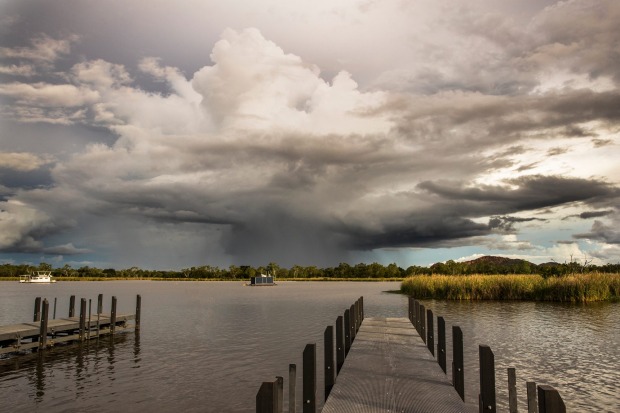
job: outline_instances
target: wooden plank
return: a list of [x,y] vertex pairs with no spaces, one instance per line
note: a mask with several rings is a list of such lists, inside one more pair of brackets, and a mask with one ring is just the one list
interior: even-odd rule
[[407,318],[367,318],[363,322],[342,369],[328,399],[323,408],[322,413],[371,412],[399,412],[403,413],[420,412],[476,412],[476,406],[467,405],[462,401],[450,382],[434,359],[410,322]]

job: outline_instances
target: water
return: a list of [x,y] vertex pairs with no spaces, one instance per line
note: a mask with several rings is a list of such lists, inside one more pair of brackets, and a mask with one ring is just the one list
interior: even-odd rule
[[[399,283],[283,282],[277,287],[242,287],[239,283],[191,282],[110,281],[106,282],[60,282],[53,285],[21,285],[15,282],[0,282],[0,325],[24,322],[32,317],[34,297],[47,297],[52,311],[54,297],[58,297],[57,317],[67,316],[70,295],[92,299],[95,309],[97,294],[104,293],[104,312],[109,312],[111,295],[117,295],[119,313],[134,313],[135,294],[142,294],[142,332],[116,335],[111,345],[108,338],[86,344],[52,348],[40,357],[36,354],[0,361],[0,412],[80,412],[92,409],[101,412],[169,412],[253,412],[256,393],[262,381],[271,381],[277,376],[285,377],[285,407],[289,362],[298,365],[297,400],[301,399],[301,370],[303,349],[307,343],[317,343],[317,366],[323,366],[322,347],[324,329],[360,296],[364,296],[366,316],[406,317],[407,297],[384,292],[399,289]],[[619,387],[620,336],[617,324],[620,315],[620,304],[571,306],[542,303],[470,303],[424,301],[425,305],[446,319],[449,344],[451,325],[460,324],[465,338],[466,400],[476,404],[478,389],[478,344],[489,344],[495,353],[499,409],[506,410],[506,367],[516,367],[521,411],[525,411],[525,380],[551,384],[561,392],[569,411],[620,412]],[[318,391],[318,404],[322,406],[322,391]],[[322,389],[322,380],[319,376],[317,388]],[[448,348],[448,365],[452,359]]]

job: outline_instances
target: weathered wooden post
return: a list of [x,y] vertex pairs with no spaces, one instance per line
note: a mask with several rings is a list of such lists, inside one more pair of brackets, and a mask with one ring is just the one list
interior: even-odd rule
[[419,308],[420,304],[418,300],[414,300],[414,313],[415,321],[414,326],[419,335],[420,333],[420,319],[419,312],[420,314]]
[[443,317],[437,317],[438,325],[438,337],[437,352],[437,356],[438,362],[444,373],[447,373],[446,362],[446,344],[445,325],[445,321]]
[[494,355],[490,347],[486,345],[479,345],[480,384],[479,403],[479,412],[489,412],[496,413],[496,407],[495,382]]
[[343,330],[343,317],[338,315],[336,322],[336,358],[337,370],[336,372],[338,375],[344,363],[345,359],[345,346]]
[[526,382],[527,393],[528,407],[528,413],[538,413],[537,394],[536,382],[528,382],[530,381]]
[[85,298],[81,298],[80,303],[79,325],[79,337],[80,341],[84,341],[85,337],[86,304],[86,300]]
[[34,309],[33,322],[37,322],[41,320],[41,297],[36,297],[35,300]]
[[434,334],[434,318],[433,313],[431,309],[427,309],[427,337],[426,341],[427,343],[427,347],[433,356],[435,355]]
[[39,349],[44,349],[47,345],[47,329],[48,325],[49,305],[47,299],[44,299],[42,304],[41,319],[39,335]]
[[344,313],[344,318],[345,350],[345,358],[347,356],[351,346],[350,325],[350,320],[349,309],[346,309]]
[[276,392],[275,403],[276,401],[275,412],[278,413],[283,413],[283,386],[284,380],[282,376],[276,376],[275,387]]
[[281,402],[278,406],[278,393],[279,377],[275,381],[271,382],[263,382],[256,396],[256,413],[281,413],[282,409],[278,410],[279,406],[281,407]]
[[307,344],[304,350],[303,355],[303,413],[316,413],[316,344]]
[[508,381],[509,403],[509,413],[518,413],[517,398],[516,375],[516,368],[507,368]]
[[354,305],[351,305],[350,310],[349,308],[350,322],[350,327],[351,331],[350,334],[351,340],[351,344],[352,344],[355,338],[356,334],[356,315]]
[[359,315],[360,317],[359,310],[359,300],[360,299],[356,300],[354,304],[355,322],[355,332],[357,335],[357,331],[359,330]]
[[325,387],[325,401],[329,396],[331,390],[335,383],[334,353],[334,347],[333,326],[327,326],[324,333],[324,373],[325,377],[324,381]]
[[413,325],[413,297],[408,297],[408,316],[409,320]]
[[361,317],[361,321],[363,321],[365,317],[364,314],[364,300],[362,295],[360,298]]
[[111,309],[110,320],[110,333],[112,336],[115,332],[116,318],[116,312],[117,300],[115,296],[113,296],[112,299]]
[[88,320],[87,335],[87,339],[90,340],[91,330],[91,317],[92,303],[92,299],[89,299],[88,302]]
[[564,403],[558,391],[551,386],[547,385],[538,385],[538,403],[539,413],[566,413],[566,408]]
[[97,310],[97,314],[101,314],[102,313],[103,305],[103,294],[98,294],[98,301]]
[[426,342],[426,313],[425,306],[421,304],[420,305],[420,336],[422,339],[425,344]]
[[141,310],[141,295],[138,294],[136,298],[136,303],[135,322],[135,329],[136,331],[140,330]]
[[288,396],[288,400],[289,404],[288,413],[296,413],[296,364],[289,364],[289,375]]
[[75,295],[71,295],[70,298],[69,313],[69,317],[74,317],[75,315]]
[[463,401],[465,401],[464,388],[464,371],[463,348],[463,337],[461,328],[458,326],[452,326],[453,349],[452,354],[453,354],[452,371],[453,385]]
[[57,299],[55,296],[54,300],[53,317],[54,320],[56,316]]

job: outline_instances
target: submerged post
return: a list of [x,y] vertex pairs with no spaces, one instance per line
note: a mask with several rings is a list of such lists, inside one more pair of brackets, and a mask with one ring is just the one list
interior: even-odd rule
[[452,326],[453,344],[453,356],[452,369],[453,385],[463,401],[465,401],[464,388],[464,372],[463,349],[463,337],[461,328],[458,326]]
[[516,374],[516,368],[507,368],[508,381],[509,401],[509,413],[518,413],[517,400]]
[[333,326],[327,326],[324,333],[324,373],[325,397],[326,401],[335,383],[334,355],[334,349]]
[[551,386],[547,385],[538,385],[538,401],[539,413],[566,413],[566,408],[564,403],[558,391]]
[[115,332],[116,318],[116,312],[117,300],[115,296],[113,296],[112,299],[111,309],[110,320],[110,333],[112,336]]
[[444,373],[447,373],[446,364],[446,344],[445,325],[445,321],[443,317],[437,317],[438,325],[438,337],[437,352],[437,356],[438,362]]
[[41,319],[39,335],[39,349],[44,349],[47,345],[47,329],[48,325],[49,305],[47,299],[44,299],[42,305]]
[[530,381],[526,382],[527,393],[528,407],[528,413],[538,413],[537,396],[537,392],[536,383],[534,382],[528,382]]
[[74,317],[75,315],[75,295],[71,295],[70,298],[69,313],[69,317]]
[[41,320],[41,297],[36,297],[35,300],[34,309],[33,322],[36,322]]
[[347,356],[351,346],[350,325],[350,320],[349,309],[346,309],[344,313],[344,330],[345,338],[344,336],[345,342],[345,358]]
[[479,403],[479,412],[496,412],[495,378],[494,359],[494,355],[490,347],[486,345],[479,345],[480,384]]
[[316,344],[307,344],[304,350],[303,355],[303,413],[316,413]]
[[135,322],[135,329],[136,331],[140,330],[141,307],[141,295],[138,294],[136,298],[136,303]]
[[339,373],[344,363],[345,359],[345,346],[343,330],[343,317],[338,315],[336,322],[336,361],[337,367],[336,374],[340,374]]
[[433,356],[435,355],[434,334],[434,318],[433,313],[431,309],[427,309],[427,347]]
[[289,364],[289,377],[288,394],[288,398],[289,404],[288,413],[296,413],[296,364]]

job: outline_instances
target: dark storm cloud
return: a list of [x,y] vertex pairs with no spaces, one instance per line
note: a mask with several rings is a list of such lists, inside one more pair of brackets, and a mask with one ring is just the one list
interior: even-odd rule
[[[620,244],[620,232],[617,225],[612,226],[604,223],[600,221],[596,220],[593,224],[591,228],[590,232],[577,234],[573,235],[574,238],[579,239],[586,239],[599,241],[604,242],[610,244]],[[615,223],[617,224],[619,220],[616,218]]]
[[513,232],[515,229],[515,224],[518,223],[537,221],[547,221],[539,218],[524,218],[508,216],[493,216],[489,221],[489,228],[495,229],[506,232]]
[[586,211],[579,214],[573,215],[568,216],[564,218],[565,220],[570,218],[577,217],[581,219],[586,219],[597,218],[607,216],[612,214],[616,211],[612,210],[605,210],[601,211]]

